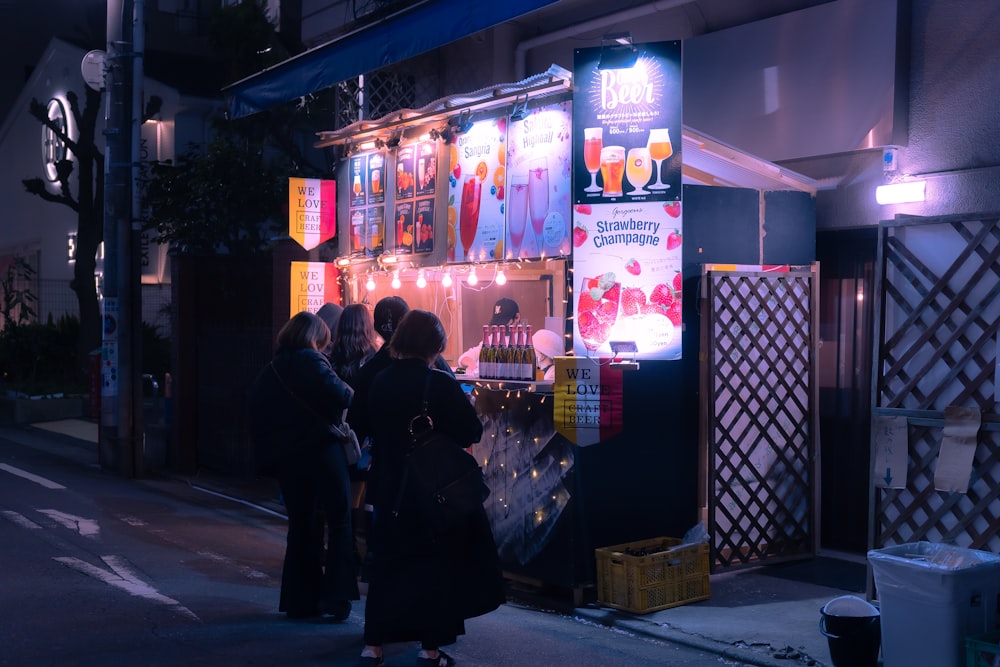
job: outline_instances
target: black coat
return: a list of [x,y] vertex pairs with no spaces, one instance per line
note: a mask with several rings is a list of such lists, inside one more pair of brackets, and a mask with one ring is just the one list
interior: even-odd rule
[[496,547],[485,511],[477,513],[462,527],[446,534],[433,535],[420,514],[406,510],[414,505],[405,495],[398,516],[394,516],[406,454],[412,444],[408,429],[410,420],[420,412],[426,375],[433,373],[429,395],[429,413],[437,430],[450,434],[462,447],[477,443],[483,434],[482,422],[457,381],[446,373],[431,370],[421,360],[397,360],[375,377],[368,398],[368,416],[373,438],[373,464],[370,472],[368,501],[376,508],[370,547],[375,555],[369,582],[365,635],[366,643],[379,645],[399,641],[424,641],[443,646],[452,643],[464,630],[464,620],[493,610],[505,601],[504,586]]
[[275,472],[277,467],[319,447],[330,445],[329,425],[340,423],[344,410],[349,407],[354,391],[335,374],[325,354],[309,348],[293,349],[282,348],[277,351],[270,364],[264,367],[252,385],[249,393],[248,418],[259,469],[266,472]]

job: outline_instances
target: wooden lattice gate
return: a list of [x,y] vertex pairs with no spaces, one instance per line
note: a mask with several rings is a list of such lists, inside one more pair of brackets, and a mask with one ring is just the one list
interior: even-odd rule
[[[877,286],[873,419],[888,416],[905,417],[908,444],[905,486],[901,488],[876,488],[872,504],[873,548],[925,540],[1000,553],[1000,420],[997,415],[997,336],[1000,314],[1000,227],[997,214],[920,218],[902,217],[880,223]],[[941,448],[945,409],[950,406],[978,409],[983,416],[966,493],[935,490],[935,472]],[[873,428],[872,458],[875,462],[878,436]],[[873,484],[886,473],[872,470]]]
[[818,302],[818,265],[812,265],[785,272],[720,270],[709,266],[704,273],[703,323],[702,426],[704,486],[703,501],[713,546],[713,568],[734,567],[813,556],[818,538],[817,455],[818,426],[816,361]]

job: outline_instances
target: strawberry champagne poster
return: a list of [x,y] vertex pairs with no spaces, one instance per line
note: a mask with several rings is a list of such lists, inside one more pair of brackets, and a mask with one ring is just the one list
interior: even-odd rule
[[577,355],[612,356],[610,341],[633,341],[638,349],[636,359],[681,359],[682,250],[681,153],[681,66],[679,41],[637,45],[637,64],[627,69],[598,69],[601,48],[579,49],[575,53],[574,136],[574,197],[572,234],[574,273],[574,351]]

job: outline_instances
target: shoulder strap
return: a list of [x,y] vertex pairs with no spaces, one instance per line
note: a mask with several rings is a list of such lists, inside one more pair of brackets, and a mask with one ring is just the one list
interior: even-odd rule
[[[271,361],[268,365],[271,369],[275,376],[286,391],[293,399],[297,401],[313,414],[319,418],[325,423],[329,423],[327,418],[292,391],[290,387],[285,382]],[[346,416],[347,411],[345,408],[341,421],[343,421]]]

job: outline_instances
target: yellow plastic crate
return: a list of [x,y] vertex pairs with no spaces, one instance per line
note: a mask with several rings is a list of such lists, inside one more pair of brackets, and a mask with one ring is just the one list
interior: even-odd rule
[[997,667],[1000,663],[1000,630],[984,634],[965,638],[966,652],[966,667]]
[[598,604],[640,614],[669,608],[710,598],[709,567],[709,545],[704,543],[681,546],[683,540],[666,537],[651,539],[596,549]]

